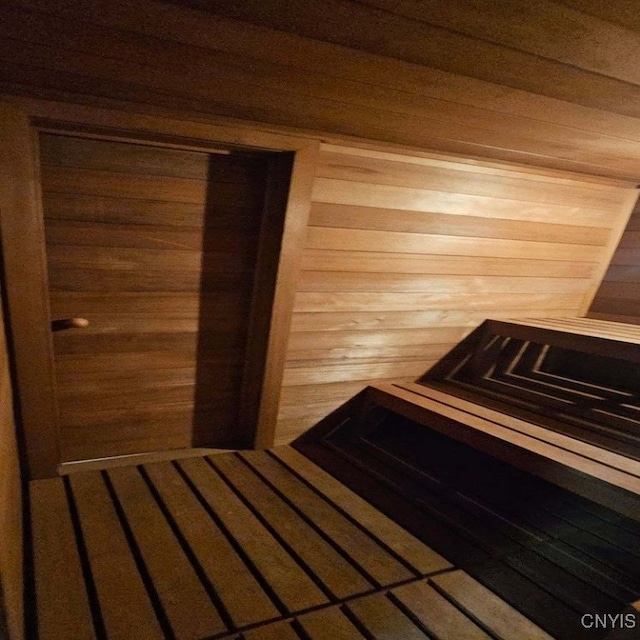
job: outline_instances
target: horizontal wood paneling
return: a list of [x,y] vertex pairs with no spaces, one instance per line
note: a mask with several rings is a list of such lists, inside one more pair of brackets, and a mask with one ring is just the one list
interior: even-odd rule
[[314,186],[313,199],[317,202],[336,204],[389,208],[461,215],[472,215],[491,218],[498,215],[502,218],[527,221],[572,223],[579,219],[581,226],[607,226],[607,210],[596,209],[567,205],[543,204],[491,197],[390,185],[343,181],[319,177]]
[[219,214],[214,222],[203,215],[202,207],[197,204],[170,202],[162,202],[155,200],[130,200],[125,203],[116,198],[102,197],[98,206],[94,197],[86,195],[51,193],[50,198],[51,207],[50,216],[52,220],[57,219],[70,222],[88,220],[98,223],[142,224],[161,227],[196,227],[213,225],[222,232],[232,224],[244,223],[247,227],[251,228],[251,211],[236,210],[233,205],[226,207],[218,207]]
[[636,206],[594,299],[589,312],[589,317],[634,324],[640,324],[640,231],[640,206]]
[[555,277],[591,277],[593,273],[593,263],[558,260],[541,261],[524,258],[492,257],[474,257],[472,262],[468,256],[456,255],[426,255],[396,252],[354,251],[344,251],[332,249],[307,249],[304,256],[303,267],[310,271],[316,271],[405,274],[508,276],[529,276],[535,270],[536,276]]
[[[459,0],[444,6],[436,0],[421,2],[419,6],[409,0],[365,0],[364,4],[388,10],[399,16],[409,17],[418,21],[453,29],[460,33],[478,37],[481,33],[487,41],[516,48],[520,50],[632,83],[637,85],[640,76],[636,70],[623,63],[630,56],[637,56],[640,51],[640,38],[633,30],[604,22],[579,10],[575,10],[562,4],[536,0],[522,7],[515,7],[505,0],[488,3],[480,3],[475,0]],[[595,43],[592,49],[575,48],[573,40],[561,37],[573,31],[579,38],[590,39]]]
[[[373,367],[416,355],[402,332],[445,326],[465,332],[487,315],[569,315],[583,309],[595,289],[629,196],[618,179],[638,181],[640,153],[640,87],[632,63],[638,34],[606,22],[608,8],[593,9],[587,0],[573,0],[574,8],[542,0],[527,8],[526,25],[506,0],[484,3],[465,0],[451,4],[345,0],[278,2],[166,2],[109,0],[93,7],[80,0],[15,0],[4,5],[0,34],[0,89],[12,94],[85,103],[200,122],[252,121],[251,127],[325,140],[314,185],[311,217],[292,327],[292,346],[300,333],[323,334],[319,346],[290,347],[290,362],[324,363],[334,379],[341,361],[347,380],[386,373]],[[180,290],[194,290],[197,259],[188,253],[202,248],[210,222],[199,206],[204,173],[189,153],[180,151],[172,168],[150,147],[138,146],[134,174],[118,160],[116,142],[81,152],[71,138],[57,151],[44,145],[42,154],[52,159],[43,175],[48,195],[48,241],[63,263],[52,275],[53,307],[75,316],[75,301],[101,277],[109,303],[87,296],[88,334],[109,353],[115,352],[108,335],[122,332],[134,353],[153,352],[152,343],[130,338],[133,333],[184,335],[196,330],[197,316]],[[250,229],[250,205],[234,197],[236,175],[232,170],[222,178],[215,226],[225,289],[233,290],[244,271],[231,228]],[[398,331],[385,345],[354,345],[344,331]],[[303,387],[320,375],[311,365],[284,377]],[[210,328],[218,336],[231,335],[232,311],[228,309]],[[153,313],[162,293],[171,310],[160,323]],[[119,246],[118,258],[105,269],[104,246]],[[590,54],[575,37],[576,24],[587,41],[598,43]],[[81,154],[82,167],[71,170],[69,158]],[[65,252],[64,237],[73,238],[73,251]],[[560,173],[557,169],[576,170],[585,177]],[[481,158],[520,164],[485,164]],[[70,339],[68,355],[80,355]],[[168,202],[153,200],[164,189]],[[161,275],[166,267],[174,275],[169,281]],[[450,338],[424,344],[448,345]],[[436,152],[464,154],[455,159]]]
[[338,204],[315,203],[312,209],[310,223],[318,227],[336,227],[362,229],[364,225],[373,230],[449,234],[463,236],[503,239],[523,238],[523,233],[540,241],[561,241],[580,244],[601,246],[607,238],[606,227],[577,227],[573,225],[563,225],[548,221],[536,222],[481,217],[475,214],[470,216],[458,215],[453,219],[449,213],[434,213],[411,210],[371,207],[361,207]]
[[505,240],[431,234],[408,233],[372,231],[367,229],[344,229],[318,228],[310,227],[308,241],[309,248],[318,249],[357,250],[383,252],[387,251],[414,254],[443,255],[462,255],[472,257],[497,257],[516,258],[522,256],[524,251],[534,259],[552,259],[561,257],[580,262],[597,262],[604,252],[600,249],[581,245],[538,242],[525,240]]
[[[455,327],[437,326],[424,329],[414,329],[406,328],[393,330],[329,331],[292,331],[289,341],[289,353],[292,358],[301,359],[300,355],[310,350],[320,349],[329,354],[335,352],[341,354],[337,357],[343,357],[342,350],[355,350],[409,347],[431,343],[442,343],[457,342],[461,340],[465,332],[465,327]],[[326,351],[329,346],[332,351]]]
[[[135,144],[128,148],[126,156],[122,153],[122,143],[69,137],[57,138],[43,136],[40,145],[41,158],[47,162],[52,169],[63,172],[65,167],[79,168],[109,172],[130,173],[132,178],[156,176],[206,181],[208,170],[199,154],[186,151],[175,151],[169,156],[159,148],[142,144]],[[242,172],[232,167],[227,169],[228,181],[235,182],[242,181]],[[174,201],[174,192],[169,192],[169,200]]]
[[566,205],[567,198],[571,198],[574,204],[581,204],[586,208],[602,208],[613,207],[620,202],[620,194],[613,190],[594,190],[586,185],[549,183],[544,193],[540,193],[532,176],[518,176],[479,171],[477,166],[469,170],[451,163],[440,163],[423,158],[407,157],[400,160],[382,152],[356,153],[350,154],[341,149],[327,145],[319,158],[321,164],[317,175],[323,178],[348,181],[436,190],[458,194],[485,196],[540,203]]
[[618,24],[627,28],[636,29],[640,26],[640,21],[636,12],[634,3],[630,0],[615,0],[604,5],[597,0],[563,0],[563,4],[570,7],[587,14],[606,20],[611,23]]
[[425,371],[487,317],[581,315],[612,250],[611,241],[626,220],[631,191],[575,181],[549,182],[540,174],[466,166],[453,162],[423,163],[416,157],[324,144],[314,186],[310,222],[297,292],[280,405],[278,440],[283,443],[305,430],[377,378],[408,379]]
[[[490,299],[479,301],[470,296],[459,296],[464,310],[450,308],[452,303],[452,296],[432,296],[434,304],[432,310],[423,311],[421,305],[420,310],[397,311],[393,310],[342,312],[329,313],[315,312],[299,312],[294,317],[291,331],[327,331],[331,332],[342,331],[372,331],[394,329],[403,330],[421,328],[426,326],[449,327],[473,327],[483,320],[498,313],[504,313],[506,317],[515,317],[509,309],[523,313],[517,306],[508,307],[509,302],[501,296],[492,295]],[[577,302],[575,298],[558,296],[556,300],[549,296],[521,296],[514,295],[509,296],[511,304],[539,304],[550,309],[549,316],[566,315],[562,310],[573,308]],[[537,314],[535,307],[528,307],[534,312],[525,314],[528,318]],[[497,303],[490,304],[497,297]]]
[[[78,0],[14,0],[4,7],[0,34],[1,86],[6,92],[106,104],[114,100],[141,109],[199,118],[232,117],[337,136],[350,136],[556,168],[580,170],[590,174],[638,178],[640,78],[632,62],[640,46],[636,32],[612,22],[620,21],[620,7],[583,9],[540,0],[524,8],[526,19],[506,0],[485,3],[463,0],[443,6],[439,2],[417,3],[382,0],[354,3],[346,0],[279,2],[164,2],[111,0],[93,8]],[[474,192],[488,188],[480,179]],[[145,164],[155,170],[153,160],[144,158]],[[516,184],[504,185],[505,194]],[[585,49],[583,41],[597,43]],[[334,166],[326,174],[336,176]]]
[[[42,185],[45,192],[124,198],[157,199],[172,202],[181,202],[195,204],[203,204],[206,193],[206,180],[193,180],[168,176],[152,176],[132,174],[120,171],[96,170],[86,169],[82,167],[58,167],[44,164],[46,168],[42,173]],[[50,160],[45,154],[43,162],[56,162],[55,158]]]
[[23,637],[23,603],[22,502],[21,476],[16,435],[16,427],[12,408],[13,404],[8,356],[2,308],[0,306],[0,537],[3,541],[0,547],[0,635],[8,634],[9,638],[19,640]]
[[[520,88],[528,91],[622,113],[634,111],[626,102],[615,107],[614,100],[625,96],[621,80],[634,85],[636,79],[629,61],[638,46],[637,34],[602,22],[544,0],[531,4],[529,18],[523,25],[521,12],[506,0],[491,3],[457,2],[444,8],[440,3],[383,2],[380,10],[374,1],[354,4],[338,0],[328,3],[319,1],[286,3],[288,13],[284,12],[285,3],[271,2],[267,10],[258,0],[232,6],[222,1],[200,0],[197,5],[214,13],[315,38],[425,66],[431,66],[451,72]],[[583,37],[599,41],[591,54],[567,37],[578,29]],[[594,91],[581,98],[578,92],[590,85]],[[352,30],[351,24],[359,24],[358,30]],[[565,82],[556,83],[559,75]]]
[[478,291],[482,291],[487,294],[500,293],[545,293],[551,287],[558,293],[580,293],[583,289],[583,283],[577,278],[556,278],[550,283],[551,278],[526,277],[462,276],[457,275],[447,276],[429,274],[428,278],[420,274],[352,273],[343,273],[316,271],[304,272],[299,285],[299,291],[324,292],[372,292],[383,291],[391,293],[412,293],[416,292],[443,293],[454,291],[471,294]]

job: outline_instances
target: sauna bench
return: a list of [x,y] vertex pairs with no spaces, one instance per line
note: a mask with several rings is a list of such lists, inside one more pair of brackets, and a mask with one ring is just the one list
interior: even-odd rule
[[373,385],[368,391],[370,402],[409,418],[632,518],[640,521],[640,390],[638,372],[640,365],[640,326],[573,317],[571,318],[487,319],[416,381],[409,383]]
[[606,450],[588,443],[431,387],[424,383],[375,384],[367,389],[368,397],[375,405],[397,413],[535,475],[539,476],[622,514],[640,521],[640,461]]

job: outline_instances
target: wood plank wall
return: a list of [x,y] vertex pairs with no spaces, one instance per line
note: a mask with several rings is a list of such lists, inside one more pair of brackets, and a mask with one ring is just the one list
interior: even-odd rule
[[[317,188],[325,219],[312,225],[291,338],[279,426],[281,434],[294,434],[372,378],[413,377],[418,364],[435,358],[475,321],[501,307],[513,313],[577,311],[596,286],[611,240],[598,234],[620,222],[621,208],[606,223],[589,217],[600,206],[561,205],[548,199],[547,186],[561,184],[546,179],[541,167],[570,170],[638,182],[640,178],[640,83],[636,63],[640,28],[625,9],[628,0],[518,3],[516,11],[511,0],[441,2],[316,0],[227,2],[218,0],[155,2],[151,0],[3,0],[0,27],[0,90],[14,99],[36,97],[202,122],[218,122],[321,139],[337,145],[388,144],[419,150],[429,149],[532,166],[493,174],[481,171],[486,190],[466,192],[463,184],[446,188],[459,189],[466,205],[454,212],[448,197],[440,197],[441,208],[421,212],[439,215],[437,233],[432,223],[407,232],[406,211],[420,210],[416,204],[398,204],[391,193],[399,188],[418,201],[415,182],[371,186],[361,177],[347,204],[324,192],[334,175],[319,176]],[[352,246],[341,245],[342,227],[329,217],[330,207],[351,207],[394,212],[394,228],[381,228],[350,214]],[[532,182],[525,207],[491,191],[504,178]],[[414,259],[425,249],[412,243],[421,233],[430,237],[428,264]],[[333,251],[351,275],[339,276],[322,256]],[[399,170],[416,180],[415,162],[393,160]],[[418,354],[414,346],[428,339],[443,346]],[[365,177],[371,169],[356,163],[355,173]],[[567,250],[554,260],[548,259],[552,248]],[[430,181],[450,179],[441,171],[430,176]],[[555,286],[547,290],[548,273]],[[588,183],[577,188],[590,194]],[[471,257],[479,270],[469,269]],[[590,231],[573,235],[574,228]]]
[[0,542],[0,637],[7,637],[18,640],[23,637],[22,568],[22,518],[20,470],[16,437],[16,431],[12,407],[12,397],[7,348],[3,326],[2,309],[0,305]]
[[629,197],[635,197],[634,191],[561,177],[416,155],[407,155],[324,144],[313,190],[310,222],[290,336],[277,434],[282,443],[302,432],[375,379],[415,379],[486,317],[549,316],[583,315],[612,250],[611,241],[629,215]]
[[594,299],[588,314],[589,317],[634,324],[640,324],[640,203],[635,209],[613,257],[610,265]]

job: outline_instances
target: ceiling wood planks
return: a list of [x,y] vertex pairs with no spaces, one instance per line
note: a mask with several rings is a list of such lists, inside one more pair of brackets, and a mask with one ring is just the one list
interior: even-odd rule
[[[0,91],[105,104],[137,105],[138,109],[202,118],[232,117],[319,134],[374,140],[635,180],[640,179],[640,77],[633,63],[640,48],[640,35],[623,24],[629,9],[623,1],[596,7],[590,0],[511,2],[504,0],[457,0],[451,3],[372,0],[351,3],[346,0],[230,3],[213,0],[163,2],[110,0],[102,3],[54,0],[15,0],[3,4],[3,21],[0,27]],[[81,20],[82,30],[72,26]]]

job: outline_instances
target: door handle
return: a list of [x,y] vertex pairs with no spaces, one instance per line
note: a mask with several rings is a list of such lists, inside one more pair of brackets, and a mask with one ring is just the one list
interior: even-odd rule
[[68,318],[53,320],[51,323],[51,329],[53,332],[58,331],[65,330],[73,328],[80,328],[89,326],[89,322],[87,319],[79,317],[71,317],[73,318]]

